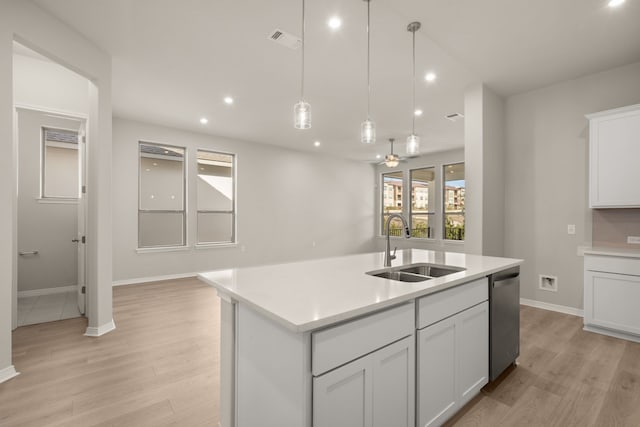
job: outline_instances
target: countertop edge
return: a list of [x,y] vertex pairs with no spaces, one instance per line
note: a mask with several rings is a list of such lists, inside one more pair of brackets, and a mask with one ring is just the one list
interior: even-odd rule
[[438,285],[377,303],[368,305],[310,322],[296,324],[258,305],[227,288],[205,277],[203,272],[197,275],[199,279],[215,288],[218,292],[228,296],[231,300],[240,302],[245,304],[264,316],[294,333],[304,333],[331,326],[388,308],[393,307],[412,300],[458,286],[462,284],[471,282],[497,272],[521,265],[525,261],[521,259],[503,258],[512,261],[500,267],[485,270],[460,278],[453,278]]

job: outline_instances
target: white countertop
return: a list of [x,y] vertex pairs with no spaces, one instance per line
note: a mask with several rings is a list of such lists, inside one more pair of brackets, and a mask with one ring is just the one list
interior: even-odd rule
[[429,263],[462,267],[467,270],[442,277],[415,283],[400,282],[364,274],[369,271],[384,269],[384,252],[379,252],[264,266],[228,269],[201,273],[198,278],[215,287],[222,295],[250,306],[257,311],[295,332],[303,332],[313,330],[449,288],[521,264],[523,260],[413,249],[397,251],[397,257],[392,263],[392,267],[418,263]]
[[590,247],[584,249],[584,255],[593,255],[614,256],[619,257],[640,258],[640,249],[631,248],[615,247]]

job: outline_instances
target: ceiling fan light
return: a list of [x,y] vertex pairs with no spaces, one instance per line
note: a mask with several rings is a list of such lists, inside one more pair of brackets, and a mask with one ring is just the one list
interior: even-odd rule
[[376,126],[374,121],[368,120],[363,121],[361,125],[361,142],[365,144],[371,144],[375,143],[376,137]]
[[397,167],[399,164],[399,157],[395,155],[392,154],[390,155],[385,156],[385,165],[390,168]]
[[294,127],[297,129],[307,129],[311,128],[311,108],[309,104],[302,100],[294,105]]
[[406,153],[409,155],[415,155],[419,153],[420,145],[420,138],[416,135],[415,134],[411,134],[407,139],[406,144]]

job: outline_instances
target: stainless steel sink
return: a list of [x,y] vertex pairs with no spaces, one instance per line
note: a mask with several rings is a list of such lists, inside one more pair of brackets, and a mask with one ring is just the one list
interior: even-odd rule
[[466,270],[464,268],[447,266],[441,266],[424,263],[422,264],[415,264],[410,266],[397,268],[396,271],[415,274],[432,277],[440,277],[451,274]]
[[372,276],[403,282],[420,282],[466,270],[464,268],[448,266],[437,265],[426,263],[419,263],[406,266],[395,267],[391,269],[372,271],[365,273]]
[[414,274],[409,272],[399,271],[383,271],[381,272],[368,272],[367,274],[378,277],[404,282],[419,282],[429,280],[432,278],[422,275]]

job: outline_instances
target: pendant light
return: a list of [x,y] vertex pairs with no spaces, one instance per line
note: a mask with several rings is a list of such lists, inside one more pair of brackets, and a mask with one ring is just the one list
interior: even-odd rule
[[415,134],[415,73],[416,75],[415,67],[415,33],[421,28],[421,23],[416,21],[411,23],[407,26],[407,30],[412,33],[412,37],[413,41],[412,47],[413,73],[412,77],[413,87],[413,97],[412,120],[412,134],[407,138],[406,147],[406,153],[409,155],[413,155],[418,154],[419,150],[419,145],[420,141],[419,137]]
[[294,127],[297,129],[309,129],[311,126],[311,108],[309,104],[304,101],[304,71],[305,35],[305,0],[302,0],[302,37],[301,54],[302,58],[301,65],[302,63],[301,72],[301,92],[300,101],[294,105]]
[[366,120],[361,123],[361,142],[365,144],[371,144],[375,142],[376,136],[376,128],[375,123],[370,118],[370,4],[371,0],[364,0],[367,4],[367,116]]

